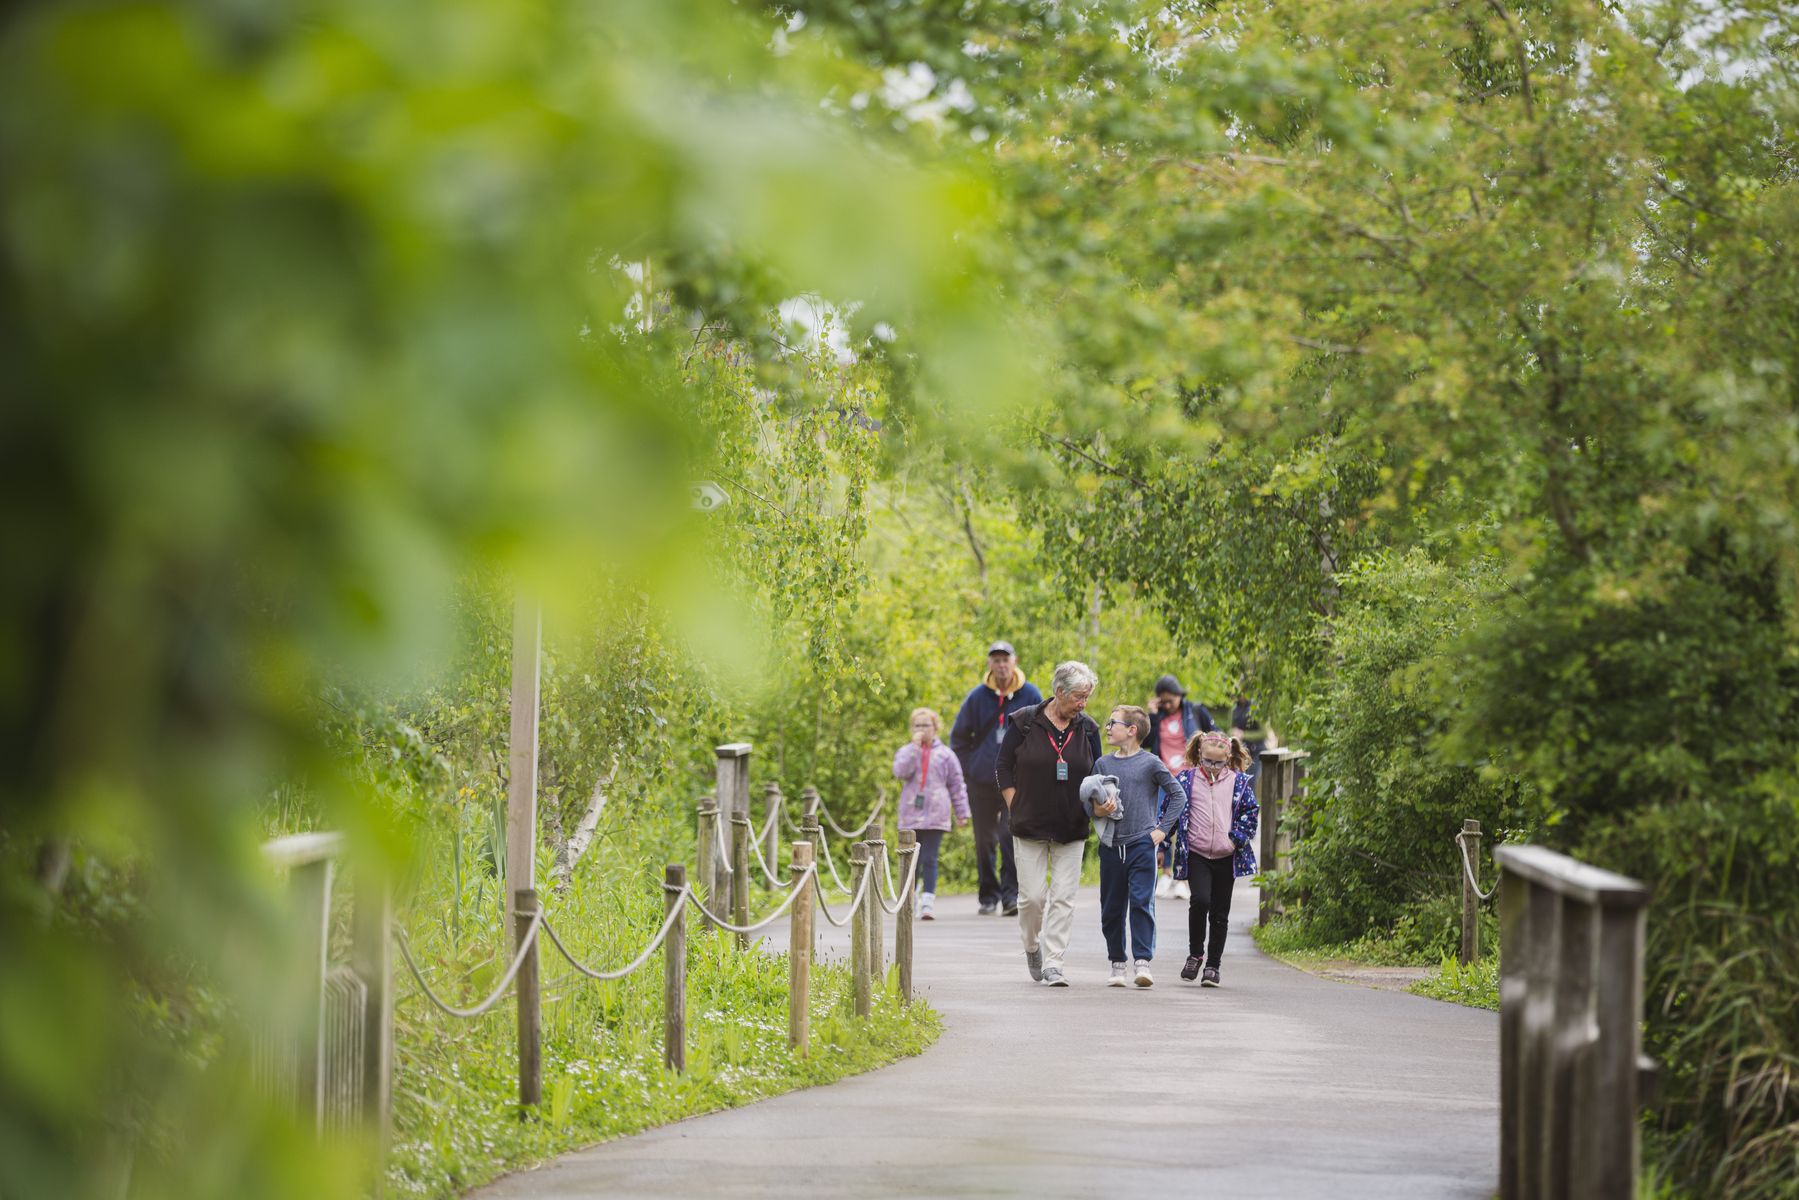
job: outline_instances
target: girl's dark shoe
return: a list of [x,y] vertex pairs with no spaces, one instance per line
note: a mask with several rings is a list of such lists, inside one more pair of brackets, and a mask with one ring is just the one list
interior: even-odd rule
[[1201,987],[1220,987],[1220,978],[1219,969],[1215,967],[1205,967],[1201,983]]
[[1193,981],[1199,974],[1201,967],[1201,959],[1196,956],[1190,956],[1186,960],[1180,973],[1182,980]]

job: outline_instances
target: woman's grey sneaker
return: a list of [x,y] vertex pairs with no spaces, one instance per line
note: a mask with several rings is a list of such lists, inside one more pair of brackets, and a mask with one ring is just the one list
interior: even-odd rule
[[1134,982],[1139,988],[1146,988],[1152,986],[1154,981],[1150,969],[1149,960],[1136,960]]
[[1060,967],[1050,967],[1043,970],[1043,982],[1051,987],[1068,987],[1068,983]]
[[1220,976],[1218,967],[1206,967],[1203,972],[1201,983],[1201,987],[1220,987]]
[[995,915],[998,911],[998,902],[982,902],[978,908],[979,915]]
[[1018,904],[1016,902],[1005,905],[1002,910],[1002,915],[1009,917],[1016,917],[1019,913]]
[[1113,962],[1110,967],[1110,976],[1107,986],[1121,988],[1126,986],[1126,964],[1121,962]]
[[1186,960],[1180,972],[1180,976],[1183,980],[1191,981],[1197,978],[1202,966],[1202,960],[1197,956],[1190,956]]
[[1032,951],[1026,951],[1027,966],[1032,979],[1040,982],[1044,979],[1043,962],[1041,949]]

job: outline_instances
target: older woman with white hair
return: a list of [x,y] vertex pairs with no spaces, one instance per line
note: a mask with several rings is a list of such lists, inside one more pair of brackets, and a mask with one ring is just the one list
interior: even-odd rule
[[1056,666],[1051,683],[1052,697],[1040,705],[1018,710],[1008,725],[998,756],[997,781],[1010,814],[1019,882],[1020,925],[1030,977],[1055,987],[1068,986],[1062,965],[1073,927],[1075,900],[1090,823],[1080,799],[1080,784],[1091,773],[1102,752],[1099,727],[1083,712],[1098,682],[1096,674],[1084,663],[1069,661]]

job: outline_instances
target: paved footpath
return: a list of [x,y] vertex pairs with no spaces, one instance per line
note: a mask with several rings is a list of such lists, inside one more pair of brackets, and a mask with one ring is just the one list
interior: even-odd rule
[[[941,1041],[920,1056],[869,1074],[679,1123],[573,1153],[474,1193],[478,1200],[571,1200],[576,1197],[796,1197],[883,1196],[1176,1197],[1485,1200],[1497,1190],[1497,1014],[1313,977],[1261,955],[1246,932],[1257,893],[1239,884],[1219,990],[1179,981],[1185,946],[1185,901],[1160,900],[1161,949],[1152,989],[1108,989],[1096,888],[1079,894],[1067,989],[1048,989],[1029,980],[1014,919],[977,916],[973,897],[943,897],[937,921],[917,925],[916,979],[946,1022]],[[821,920],[821,954],[843,954],[844,936]]]

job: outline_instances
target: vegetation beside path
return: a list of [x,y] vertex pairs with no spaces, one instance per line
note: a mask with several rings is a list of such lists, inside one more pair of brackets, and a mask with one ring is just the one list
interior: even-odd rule
[[[1367,934],[1351,941],[1321,942],[1305,922],[1278,917],[1267,926],[1252,926],[1252,936],[1263,952],[1293,967],[1339,981],[1406,992],[1452,1003],[1498,1011],[1498,952],[1492,951],[1464,967],[1453,950],[1440,948],[1434,940],[1421,940],[1417,921],[1402,917],[1397,929]],[[1483,946],[1496,946],[1490,915],[1484,919]]]
[[[575,975],[553,955],[545,959],[544,1103],[537,1119],[519,1120],[515,1032],[509,1004],[473,1021],[450,1019],[426,1003],[409,981],[402,982],[398,1009],[395,1132],[386,1178],[388,1196],[440,1200],[567,1151],[669,1122],[844,1078],[919,1053],[938,1039],[941,1018],[922,999],[900,1006],[891,972],[866,1022],[855,1017],[850,970],[844,961],[816,961],[813,966],[811,1052],[800,1058],[787,1045],[789,963],[785,954],[739,951],[729,934],[690,928],[687,962],[687,1070],[679,1075],[662,1066],[662,975],[659,956],[624,981],[597,983]],[[545,899],[571,952],[592,966],[614,967],[653,937],[663,915],[659,862],[622,848],[608,846],[576,872],[566,893]],[[464,895],[433,894],[413,908],[406,935],[422,968],[440,991],[454,984],[458,1004],[490,988],[509,941],[490,889],[471,878]]]

